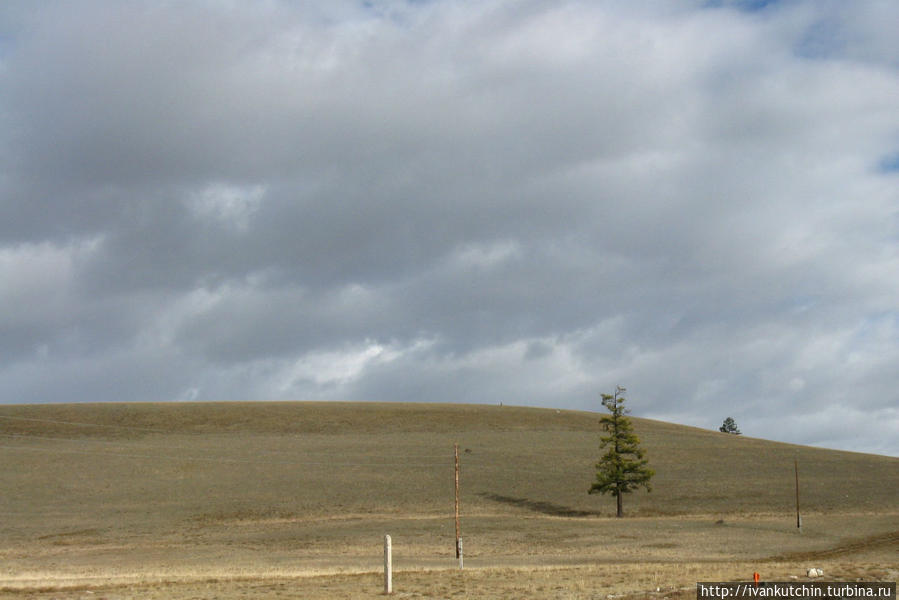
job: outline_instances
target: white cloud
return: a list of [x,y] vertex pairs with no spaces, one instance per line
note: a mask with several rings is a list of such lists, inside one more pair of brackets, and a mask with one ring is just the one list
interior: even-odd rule
[[67,311],[67,303],[81,292],[78,288],[79,271],[92,259],[103,240],[95,238],[58,244],[49,242],[17,244],[0,248],[0,322],[8,326],[46,321],[57,322]]
[[336,350],[322,350],[306,353],[283,367],[274,379],[273,390],[276,397],[289,398],[298,393],[307,394],[313,389],[324,391],[328,397],[340,399],[340,393],[346,393],[347,388],[371,369],[376,369],[400,359],[406,354],[419,352],[429,345],[428,341],[418,340],[407,346],[401,346],[397,344],[387,345],[367,340],[361,344]]
[[451,264],[462,270],[473,269],[488,269],[499,266],[508,261],[520,258],[522,253],[521,245],[515,241],[498,241],[485,244],[468,243],[456,248],[450,259]]
[[190,208],[199,218],[218,220],[223,226],[242,232],[246,231],[253,215],[259,208],[263,200],[266,190],[266,186],[262,185],[240,186],[221,183],[214,183],[206,186],[200,191],[190,196]]

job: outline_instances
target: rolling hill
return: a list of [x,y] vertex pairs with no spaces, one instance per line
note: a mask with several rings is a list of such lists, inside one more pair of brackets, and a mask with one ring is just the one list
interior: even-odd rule
[[[632,419],[656,474],[652,493],[638,492],[625,497],[626,519],[614,519],[614,499],[587,495],[597,458],[600,429],[597,413],[532,408],[441,404],[237,402],[231,403],[21,405],[0,407],[0,585],[11,589],[48,581],[81,581],[86,573],[143,580],[222,577],[222,573],[293,574],[375,569],[379,536],[391,531],[410,568],[450,567],[453,549],[453,444],[460,444],[463,534],[472,566],[581,565],[598,561],[725,561],[807,557],[848,546],[856,553],[893,551],[899,543],[896,497],[899,490],[899,459],[791,445],[637,418]],[[794,459],[799,464],[804,530],[800,537],[795,530]]]

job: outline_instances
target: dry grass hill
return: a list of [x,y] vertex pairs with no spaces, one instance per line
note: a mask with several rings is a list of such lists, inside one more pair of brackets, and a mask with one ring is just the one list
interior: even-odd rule
[[[608,594],[694,596],[691,582],[770,573],[784,578],[803,572],[806,564],[824,565],[833,578],[897,578],[899,549],[899,459],[797,446],[633,418],[656,474],[653,493],[638,492],[625,498],[626,519],[614,519],[614,499],[587,495],[598,451],[599,423],[596,413],[511,407],[425,404],[253,403],[28,405],[0,407],[0,597],[75,598],[86,597],[207,598],[352,598],[377,596],[382,536],[393,535],[396,590],[420,598],[497,597],[607,598]],[[453,507],[453,443],[461,447],[462,531],[467,569],[455,570]],[[795,525],[794,460],[799,461],[803,531]]]

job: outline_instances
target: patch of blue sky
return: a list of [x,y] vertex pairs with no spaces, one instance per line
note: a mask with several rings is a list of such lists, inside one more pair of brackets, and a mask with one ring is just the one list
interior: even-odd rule
[[846,43],[844,38],[844,34],[838,23],[832,20],[819,20],[809,27],[794,46],[794,53],[798,56],[809,59],[829,59],[839,56],[844,52]]
[[883,157],[878,164],[878,170],[882,173],[887,173],[894,174],[899,173],[899,151],[896,152]]
[[766,9],[770,6],[777,5],[780,0],[737,0],[736,7],[747,12],[757,12]]
[[361,0],[360,5],[366,11],[377,14],[399,10],[409,7],[413,7],[423,6],[436,3],[439,0]]
[[884,311],[866,315],[859,324],[853,334],[853,340],[854,346],[861,348],[870,346],[877,341],[884,341],[889,342],[896,339],[899,334],[899,311]]
[[744,12],[759,12],[776,5],[781,4],[784,0],[709,0],[705,3],[705,7],[712,8],[732,7]]
[[[793,51],[797,56],[808,59],[818,59],[825,60],[838,57],[844,54],[846,49],[845,32],[837,16],[831,15],[822,17],[811,24],[803,33],[794,45]],[[705,0],[702,7],[713,9],[727,8],[753,15],[774,15],[779,8],[795,4],[797,0]]]
[[396,25],[403,26],[408,24],[409,15],[418,8],[432,3],[432,0],[362,0],[359,4],[365,16],[370,19],[391,21]]

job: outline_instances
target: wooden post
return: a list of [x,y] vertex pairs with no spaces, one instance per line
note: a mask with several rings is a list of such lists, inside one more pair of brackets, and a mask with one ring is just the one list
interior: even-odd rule
[[795,480],[796,502],[796,523],[798,531],[801,533],[802,529],[802,524],[800,510],[800,497],[799,486],[798,463],[798,459],[794,459]]
[[459,489],[460,475],[459,451],[457,442],[454,446],[454,463],[455,467],[454,471],[455,493],[455,537],[456,557],[459,561],[459,568],[461,569],[463,565],[462,543],[460,531],[460,493]]
[[384,540],[384,593],[388,595],[392,593],[392,544],[390,535],[385,535]]

